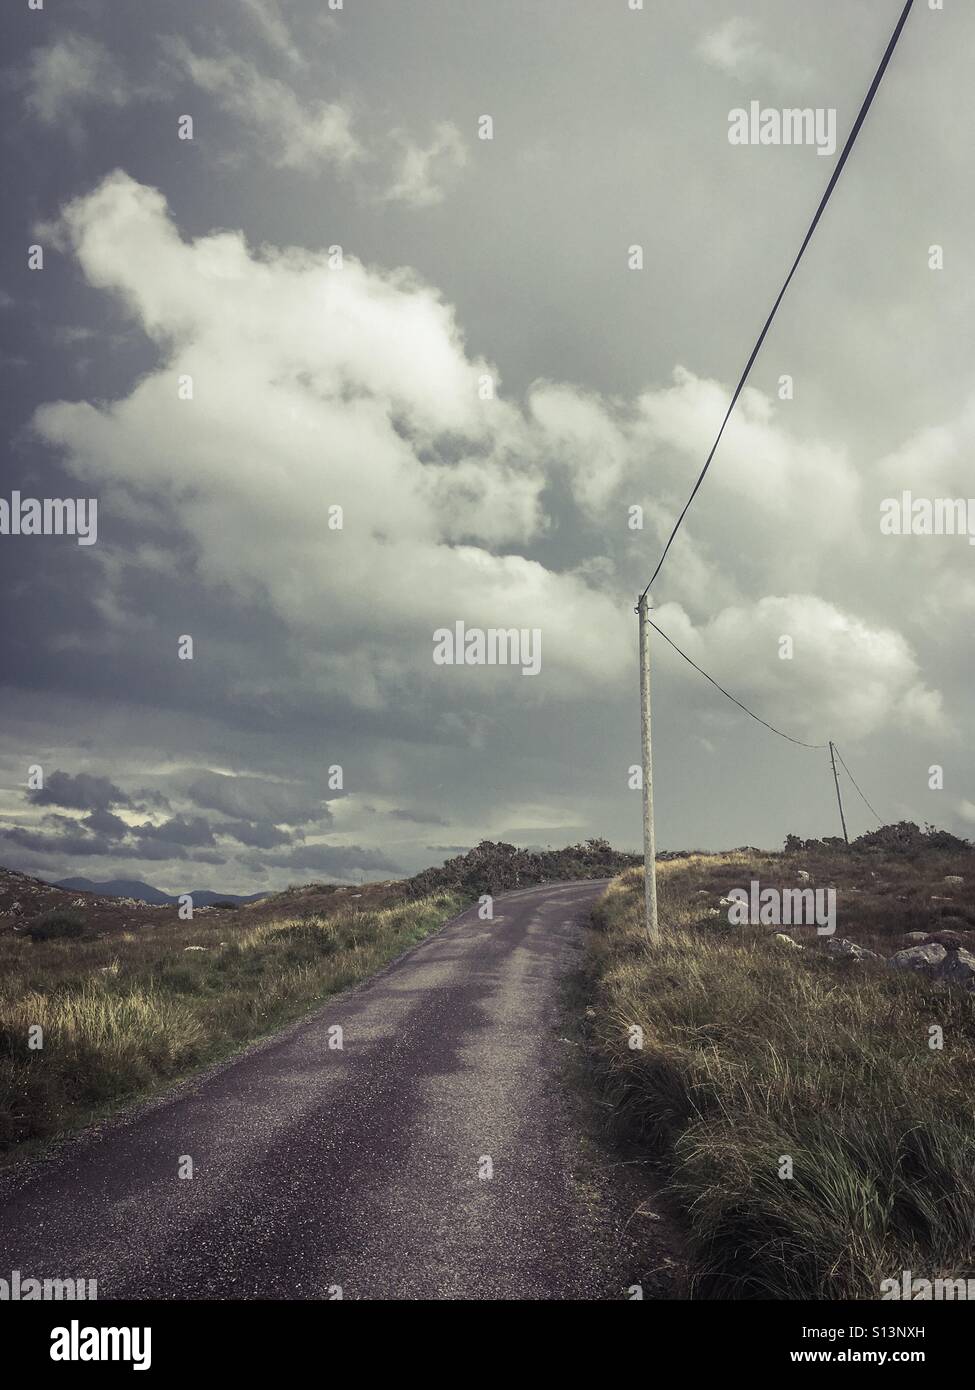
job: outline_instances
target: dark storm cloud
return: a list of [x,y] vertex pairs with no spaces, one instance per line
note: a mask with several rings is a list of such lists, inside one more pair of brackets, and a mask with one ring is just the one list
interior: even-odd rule
[[35,854],[58,855],[70,857],[87,856],[98,857],[119,853],[119,848],[112,842],[96,835],[66,832],[45,835],[19,827],[0,829],[0,839],[8,844]]
[[122,838],[128,833],[128,827],[122,819],[109,811],[99,810],[91,813],[83,819],[82,824],[91,831],[112,838]]
[[294,843],[298,837],[291,835],[269,822],[233,821],[216,824],[213,828],[217,834],[231,838],[248,847],[271,849],[281,845]]
[[215,810],[252,822],[300,824],[313,820],[325,824],[333,819],[326,806],[305,786],[245,776],[236,777],[210,772],[196,778],[185,790],[186,797],[201,808]]
[[145,823],[132,829],[132,835],[142,843],[148,841],[188,847],[209,847],[215,844],[213,832],[209,823],[203,817],[186,817],[177,815],[157,826]]
[[36,805],[56,805],[74,809],[91,810],[105,810],[112,806],[129,806],[131,802],[127,794],[104,777],[83,773],[74,775],[58,770],[46,777],[44,787],[27,791],[27,800]]

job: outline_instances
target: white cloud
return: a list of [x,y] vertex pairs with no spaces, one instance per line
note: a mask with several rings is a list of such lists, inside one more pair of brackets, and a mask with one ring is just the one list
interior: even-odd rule
[[[430,683],[432,630],[462,618],[468,625],[541,627],[545,670],[557,673],[553,689],[579,697],[625,678],[631,662],[632,618],[620,560],[635,545],[643,568],[658,547],[626,527],[626,504],[650,492],[650,523],[665,534],[727,406],[726,388],[677,368],[673,384],[646,393],[629,405],[543,382],[530,393],[527,411],[501,397],[482,401],[477,386],[493,365],[468,353],[450,307],[412,273],[372,271],[350,257],[339,271],[323,255],[301,250],[251,252],[240,233],[220,232],[187,243],[181,238],[159,193],[118,172],[65,210],[60,231],[92,285],[121,294],[162,353],[160,367],[114,405],[56,402],[37,411],[36,428],[120,514],[153,517],[169,511],[195,544],[204,582],[272,608],[307,651],[307,682],[377,711],[404,682]],[[789,436],[766,396],[749,389],[679,545],[681,598],[710,616],[695,625],[680,606],[664,605],[674,640],[763,714],[802,737],[858,736],[889,725],[944,731],[941,696],[925,685],[906,637],[814,592],[816,577],[832,578],[837,554],[858,540],[858,476],[842,451]],[[581,553],[572,567],[555,572],[531,555],[554,524],[548,490],[561,477],[587,522],[600,522],[598,553]],[[345,530],[329,533],[326,509],[336,502],[345,508]],[[194,400],[180,402],[174,384],[181,373],[194,377]],[[480,712],[465,683],[463,719],[474,730]],[[777,659],[782,634],[795,640],[794,661]],[[103,608],[131,622],[126,605],[104,597]],[[785,572],[796,590],[783,597],[770,592]],[[818,538],[796,555],[796,534]],[[319,640],[326,611],[329,650]]]
[[290,29],[282,13],[278,0],[240,0],[246,11],[268,45],[295,66],[299,67],[304,65],[305,59],[292,38]]
[[[626,609],[573,573],[556,573],[512,550],[542,529],[544,471],[519,454],[530,438],[522,414],[502,400],[481,401],[476,387],[491,365],[467,355],[451,312],[433,291],[403,271],[383,276],[348,258],[342,270],[329,269],[326,256],[295,250],[252,255],[239,234],[219,233],[187,244],[180,239],[160,194],[118,172],[66,210],[62,229],[91,284],[120,293],[165,354],[164,362],[123,400],[109,406],[62,402],[41,408],[35,422],[44,439],[63,447],[74,470],[104,493],[152,513],[170,506],[198,547],[200,571],[208,583],[272,604],[280,620],[318,652],[323,612],[329,617],[330,651],[310,658],[313,681],[376,709],[409,668],[424,682],[444,676],[432,663],[432,629],[464,618],[468,625],[538,627],[543,631],[543,670],[573,674],[572,693],[616,679],[626,667],[631,626]],[[326,509],[335,502],[345,507],[345,530],[329,533]],[[179,402],[174,385],[180,373],[194,376],[194,400]]]
[[790,57],[774,50],[758,38],[758,27],[743,17],[731,17],[716,29],[710,31],[702,38],[697,51],[705,62],[720,71],[746,81],[750,81],[767,77],[781,87],[801,88],[809,79],[808,69],[797,63]]
[[132,96],[132,87],[105,46],[80,34],[65,32],[46,45],[37,48],[32,52],[28,71],[26,103],[31,113],[45,125],[54,126],[73,117],[80,108],[93,105],[123,108]]
[[416,208],[432,206],[442,202],[445,195],[445,185],[466,165],[468,158],[467,148],[459,129],[452,122],[442,122],[436,126],[431,143],[422,147],[407,133],[401,130],[394,131],[392,137],[399,146],[399,155],[391,184],[384,195],[388,201],[399,201]]
[[311,99],[303,102],[288,84],[262,74],[252,62],[235,54],[212,59],[195,54],[182,39],[169,41],[167,47],[172,57],[198,87],[212,96],[218,106],[264,142],[264,156],[278,167],[308,171],[325,164],[345,166],[362,157],[362,148],[352,131],[350,110],[341,103]]
[[[888,627],[875,627],[812,594],[765,596],[752,606],[729,606],[696,628],[679,604],[667,603],[654,613],[659,626],[683,651],[751,709],[787,734],[813,743],[865,736],[891,725],[924,734],[949,732],[939,693],[923,685],[916,659],[903,635]],[[783,659],[779,654],[781,638],[791,637],[793,657]],[[725,699],[715,692],[716,710],[738,717]],[[687,673],[691,669],[675,658]]]

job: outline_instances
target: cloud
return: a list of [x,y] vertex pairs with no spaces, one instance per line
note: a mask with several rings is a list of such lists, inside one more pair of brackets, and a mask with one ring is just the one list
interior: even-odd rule
[[103,811],[112,806],[130,806],[131,802],[128,795],[106,778],[86,773],[74,775],[57,770],[46,777],[44,787],[27,791],[27,801],[37,805],[58,805],[63,807],[96,811]]
[[709,31],[698,44],[698,53],[709,66],[744,81],[768,78],[781,88],[801,88],[809,81],[809,70],[789,57],[771,48],[758,37],[758,26],[743,17],[731,17],[716,29]]
[[305,58],[292,38],[289,27],[282,13],[278,0],[241,0],[243,7],[269,47],[285,58],[296,67],[304,66]]
[[392,181],[384,194],[387,201],[399,201],[415,208],[429,207],[441,203],[445,195],[445,187],[468,162],[468,150],[459,129],[451,122],[441,122],[435,128],[432,140],[424,147],[405,131],[397,130],[392,133],[393,140],[399,147],[399,153]]
[[[903,635],[887,627],[874,627],[813,595],[766,596],[750,607],[727,607],[696,628],[678,604],[667,603],[654,614],[658,625],[687,655],[748,706],[784,732],[805,741],[825,743],[831,738],[862,737],[892,725],[924,734],[948,732],[940,694],[926,687],[920,676],[918,663]],[[715,712],[738,719],[733,706],[715,692]],[[674,655],[674,661],[685,673],[691,670]],[[698,682],[701,678],[691,672],[686,678]],[[656,643],[670,659],[665,643]],[[782,645],[782,638],[790,638],[791,648]],[[790,650],[792,655],[784,659],[779,652]]]
[[311,821],[324,822],[332,819],[327,807],[306,786],[250,776],[235,776],[207,771],[185,786],[184,795],[200,808],[220,811],[241,821],[265,821],[275,824],[284,823],[295,825]]
[[450,822],[433,812],[398,808],[391,810],[388,814],[395,819],[416,824],[446,827]]
[[293,837],[270,822],[233,821],[221,823],[214,827],[218,835],[231,838],[248,847],[270,849],[278,846],[292,843]]
[[356,871],[382,871],[399,872],[399,866],[383,852],[354,845],[339,845],[313,844],[295,849],[287,853],[263,856],[263,862],[269,865],[298,872],[322,872],[346,878]]
[[302,101],[288,84],[263,74],[250,60],[232,54],[213,59],[198,55],[180,38],[166,42],[167,53],[200,89],[212,96],[218,107],[256,135],[259,149],[268,161],[281,168],[308,172],[326,165],[347,166],[362,157],[363,150],[352,132],[350,111],[340,103],[313,98]]
[[[582,674],[591,688],[616,679],[628,660],[630,627],[621,605],[572,572],[552,570],[516,551],[543,528],[542,495],[546,478],[529,423],[515,405],[481,396],[479,384],[497,375],[488,363],[468,356],[450,309],[411,273],[372,271],[350,258],[336,271],[323,253],[266,250],[252,255],[240,234],[221,232],[186,244],[174,228],[161,195],[118,172],[66,209],[61,228],[91,284],[120,293],[163,354],[159,369],[141,380],[128,398],[111,405],[61,402],[40,408],[34,420],[41,437],[62,449],[73,471],[149,516],[163,511],[186,530],[201,582],[246,601],[268,603],[279,622],[306,644],[304,692],[335,693],[361,707],[382,709],[405,683],[448,691],[469,710],[473,688],[487,703],[491,686],[502,678],[529,700],[531,682],[504,668],[476,671],[477,685],[433,664],[433,631],[463,618],[469,626],[539,628],[543,635],[543,670],[575,677],[561,688],[570,699]],[[200,382],[192,404],[177,402],[171,382],[185,372]],[[344,506],[344,530],[328,531],[328,507]],[[330,614],[329,647],[321,651],[321,614]]]
[[132,97],[133,89],[106,47],[99,42],[69,31],[50,42],[33,50],[28,67],[26,103],[29,111],[45,125],[54,126],[66,121],[86,106],[124,107]]
[[212,847],[215,843],[213,832],[208,822],[202,817],[187,817],[177,815],[157,825],[147,822],[133,828],[132,833],[139,842],[160,841],[170,845],[192,847]]

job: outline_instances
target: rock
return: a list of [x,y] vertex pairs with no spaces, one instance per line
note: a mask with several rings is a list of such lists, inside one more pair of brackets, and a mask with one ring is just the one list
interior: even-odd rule
[[785,932],[778,931],[773,934],[771,939],[781,946],[787,946],[797,950],[802,950],[804,947]]
[[929,933],[921,931],[912,931],[914,932],[909,932],[904,935],[904,940],[914,942],[920,942],[927,941]]
[[935,933],[930,934],[930,940],[942,946],[948,951],[957,950],[965,946],[967,942],[956,931],[950,930],[940,930]]
[[736,905],[735,901],[727,897],[723,897],[719,899],[719,907],[730,907]]
[[957,985],[970,991],[975,990],[975,955],[963,948],[955,950],[949,950],[944,961],[937,971],[939,977],[952,984]]
[[196,952],[205,951],[207,948],[197,945],[191,945],[184,948],[184,952]]
[[944,878],[944,882],[956,885],[964,885],[964,877],[957,875],[946,875]]
[[899,951],[889,958],[888,963],[891,967],[919,972],[932,973],[943,963],[947,955],[945,947],[934,941]]
[[854,942],[844,938],[832,938],[826,942],[826,952],[835,958],[850,959],[858,963],[869,960],[883,960],[884,958],[877,953],[867,949]]
[[810,872],[801,869],[797,871],[797,876],[800,881],[805,882],[810,881]]

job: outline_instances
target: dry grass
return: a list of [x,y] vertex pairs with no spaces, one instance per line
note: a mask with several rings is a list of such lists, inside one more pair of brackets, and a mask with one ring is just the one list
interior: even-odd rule
[[[419,899],[365,911],[339,898],[330,911],[241,927],[220,914],[208,913],[188,922],[87,939],[31,940],[25,934],[0,936],[0,1152],[9,1157],[165,1084],[302,1014],[325,997],[359,981],[440,926],[465,905],[459,895],[443,892]],[[43,1029],[43,1048],[30,1048],[31,1029]]]
[[[825,864],[747,854],[695,858],[659,867],[663,941],[650,947],[641,926],[642,870],[630,871],[612,885],[596,911],[589,949],[590,1039],[594,1069],[616,1133],[665,1165],[672,1194],[686,1215],[697,1253],[696,1292],[708,1297],[877,1298],[881,1281],[906,1268],[929,1278],[975,1275],[975,1131],[971,1120],[975,1063],[975,1002],[971,996],[941,989],[890,969],[838,965],[812,946],[800,953],[774,944],[767,928],[728,929],[727,920],[707,915],[707,897],[750,882],[792,883],[799,862],[822,880]],[[880,883],[896,883],[905,866],[882,863],[844,868],[847,855],[830,865],[840,893],[844,874],[883,873]],[[916,892],[927,900],[929,870],[939,878],[951,870],[940,863],[913,869]],[[856,939],[855,893],[847,893],[839,931]],[[888,950],[903,945],[888,913],[881,933],[873,915],[866,936],[888,935]],[[929,1047],[932,1024],[943,1028],[944,1050]],[[630,1047],[633,1025],[643,1030],[643,1049]],[[793,1177],[779,1176],[785,1156],[792,1159]]]

